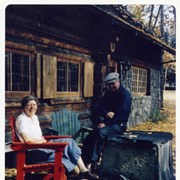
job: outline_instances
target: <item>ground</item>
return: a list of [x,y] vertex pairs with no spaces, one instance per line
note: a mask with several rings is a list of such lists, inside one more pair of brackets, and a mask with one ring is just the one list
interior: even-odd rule
[[[172,145],[173,150],[174,168],[175,171],[176,167],[176,106],[175,99],[176,99],[175,95],[175,91],[164,91],[164,107],[162,111],[162,115],[163,113],[166,117],[166,118],[160,121],[155,122],[151,122],[150,120],[146,123],[136,126],[138,127],[133,128],[133,130],[153,131],[171,132],[173,134],[173,138]],[[5,178],[6,180],[15,179],[16,171],[16,169],[6,169],[5,172]],[[39,177],[38,180],[40,180]],[[33,179],[35,180],[34,177]]]
[[173,150],[174,170],[176,169],[176,96],[175,91],[164,91],[164,102],[163,106],[164,106],[162,111],[161,111],[166,117],[166,118],[162,120],[155,123],[149,121],[146,123],[139,125],[134,128],[131,129],[135,130],[152,131],[170,132],[173,134],[172,146]]

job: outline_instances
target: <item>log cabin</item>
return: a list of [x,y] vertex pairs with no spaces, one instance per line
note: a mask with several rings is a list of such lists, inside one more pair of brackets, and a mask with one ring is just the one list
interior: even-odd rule
[[129,120],[129,128],[146,121],[152,112],[162,107],[163,98],[162,73],[162,57],[164,50],[169,52],[175,55],[175,48],[167,44],[162,41],[129,14],[117,5],[9,5],[6,9],[5,63],[5,119],[6,141],[11,141],[10,132],[8,119],[11,113],[16,117],[21,113],[21,101],[24,96],[31,94],[35,96],[39,99],[39,108],[37,114],[39,117],[42,129],[51,126],[52,118],[52,113],[64,109],[74,111],[79,113],[79,120],[83,125],[90,126],[94,108],[96,107],[97,102],[103,91],[102,81],[106,74],[110,72],[118,72],[120,75],[121,82],[132,94],[133,101],[131,114]]

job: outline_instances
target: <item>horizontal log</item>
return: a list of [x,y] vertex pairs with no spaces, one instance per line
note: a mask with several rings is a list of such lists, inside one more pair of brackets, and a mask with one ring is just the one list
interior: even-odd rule
[[53,56],[57,56],[59,58],[76,61],[80,61],[82,62],[92,60],[92,57],[90,55],[77,53],[77,54],[70,51],[68,52],[64,50],[58,49],[54,49],[50,47],[47,45],[37,45],[36,48],[33,44],[33,46],[28,45],[24,43],[25,44],[10,41],[6,41],[6,44],[5,42],[7,49],[6,47],[7,52],[9,50],[10,52],[11,48],[16,49],[28,51],[32,53],[41,52],[43,54],[44,51],[51,51],[47,53],[49,53]]
[[70,50],[78,52],[87,54],[91,54],[91,52],[87,49],[80,47],[69,44],[62,42],[57,41],[52,39],[49,39],[44,37],[36,36],[30,33],[17,30],[8,28],[6,30],[6,36],[10,35],[15,37],[22,38],[26,40],[30,40],[36,42],[46,44],[46,45],[59,47]]

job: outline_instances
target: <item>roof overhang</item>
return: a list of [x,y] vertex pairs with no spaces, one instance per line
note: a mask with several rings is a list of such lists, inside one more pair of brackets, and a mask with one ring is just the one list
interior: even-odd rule
[[125,29],[126,28],[130,29],[136,32],[136,35],[138,35],[138,34],[142,36],[146,39],[152,42],[152,43],[157,45],[163,49],[161,50],[164,50],[174,55],[175,55],[176,51],[176,49],[170,46],[158,38],[146,32],[142,29],[137,27],[121,18],[122,17],[117,16],[113,11],[109,11],[101,6],[93,5],[93,7],[94,7],[98,10],[107,15],[111,16],[113,18],[114,22],[120,25],[123,25]]

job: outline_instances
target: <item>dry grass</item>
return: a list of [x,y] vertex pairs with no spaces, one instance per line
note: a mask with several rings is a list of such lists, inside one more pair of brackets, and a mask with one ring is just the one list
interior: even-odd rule
[[173,135],[174,136],[173,141],[173,146],[175,146],[176,132],[176,117],[175,96],[175,92],[173,91],[168,91],[164,93],[164,108],[161,112],[166,115],[166,119],[159,121],[155,123],[155,122],[148,121],[147,123],[144,123],[133,128],[131,129],[136,130],[153,131],[171,132]]
[[175,169],[176,163],[176,127],[176,108],[175,95],[175,91],[165,91],[164,94],[164,109],[161,111],[166,115],[166,119],[164,120],[159,121],[155,123],[150,121],[146,123],[139,125],[134,128],[130,129],[132,130],[136,130],[151,131],[169,132],[171,132],[173,135],[172,145],[173,151],[174,167]]

